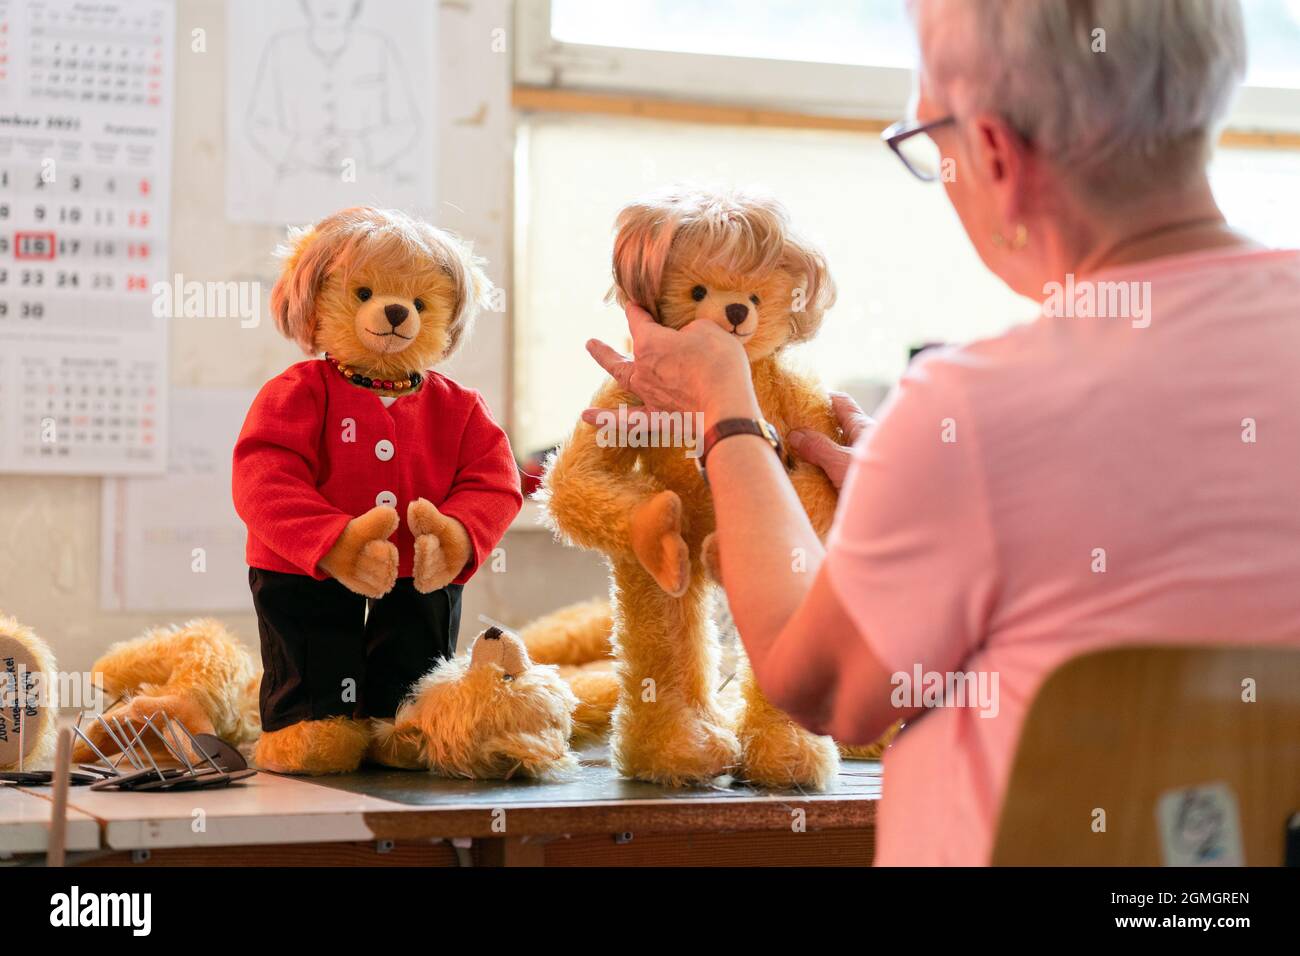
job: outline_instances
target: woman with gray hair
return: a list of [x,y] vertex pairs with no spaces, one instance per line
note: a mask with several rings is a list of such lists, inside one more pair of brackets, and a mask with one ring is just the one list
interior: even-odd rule
[[[742,350],[731,335],[705,322],[670,331],[630,306],[635,361],[594,340],[588,347],[598,362],[653,409],[703,411],[707,433],[704,452],[715,504],[723,581],[739,631],[764,692],[800,723],[850,742],[868,742],[900,717],[907,725],[886,756],[877,863],[986,864],[1022,721],[1035,692],[1051,670],[1080,653],[1130,642],[1300,644],[1300,515],[1295,484],[1300,457],[1300,253],[1264,249],[1228,226],[1211,192],[1205,165],[1246,64],[1242,14],[1237,0],[914,0],[921,58],[915,118],[888,130],[887,140],[916,176],[941,182],[979,256],[1009,287],[1043,301],[1042,316],[1001,336],[919,358],[873,424],[843,397],[836,401],[852,450],[798,432],[781,437],[843,486],[835,526],[825,546],[817,539],[768,440],[745,424],[759,416]],[[979,689],[966,700],[923,693],[935,683]]]

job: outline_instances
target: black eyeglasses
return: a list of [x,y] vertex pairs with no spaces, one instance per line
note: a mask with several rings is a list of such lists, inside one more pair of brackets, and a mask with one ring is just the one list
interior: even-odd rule
[[933,130],[956,123],[956,117],[950,116],[924,123],[914,120],[902,121],[892,124],[880,136],[911,173],[923,182],[936,182],[941,176],[943,158],[937,146],[928,134]]

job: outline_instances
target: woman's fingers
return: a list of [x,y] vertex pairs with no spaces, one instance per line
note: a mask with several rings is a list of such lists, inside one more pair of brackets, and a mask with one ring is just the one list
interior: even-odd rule
[[607,425],[612,422],[616,423],[620,415],[624,418],[627,428],[648,428],[650,424],[649,416],[654,410],[644,405],[635,407],[625,406],[619,409],[592,407],[585,409],[580,416],[583,422],[598,428]]
[[659,327],[647,310],[636,304],[630,302],[625,305],[625,312],[629,328],[633,338],[634,348],[639,334],[643,334],[647,327]]
[[869,416],[864,411],[851,396],[844,392],[832,391],[830,395],[833,412],[849,444],[855,444],[866,430],[875,424],[874,420]]
[[630,388],[630,381],[633,364],[630,358],[602,341],[595,339],[590,339],[586,344],[587,350],[594,360],[625,389]]
[[841,488],[852,458],[851,448],[842,446],[823,434],[805,429],[795,429],[788,434],[787,440],[792,449],[800,458],[822,469],[837,489]]

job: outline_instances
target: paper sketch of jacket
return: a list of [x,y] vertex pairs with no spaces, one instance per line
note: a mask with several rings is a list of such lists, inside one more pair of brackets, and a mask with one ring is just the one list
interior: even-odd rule
[[337,179],[349,160],[360,170],[386,171],[414,145],[419,135],[419,116],[399,52],[387,37],[359,26],[355,20],[362,4],[354,3],[350,14],[342,12],[347,0],[309,0],[302,5],[310,21],[303,29],[282,32],[269,39],[262,53],[247,115],[247,132],[254,147],[275,167],[277,178],[322,175]]

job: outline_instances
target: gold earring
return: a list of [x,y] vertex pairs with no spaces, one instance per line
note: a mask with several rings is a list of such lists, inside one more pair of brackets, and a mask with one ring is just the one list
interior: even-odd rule
[[1013,239],[1008,242],[1000,230],[995,230],[992,236],[993,241],[996,246],[1008,248],[1012,251],[1019,251],[1027,246],[1029,237],[1028,228],[1022,223],[1018,223]]

